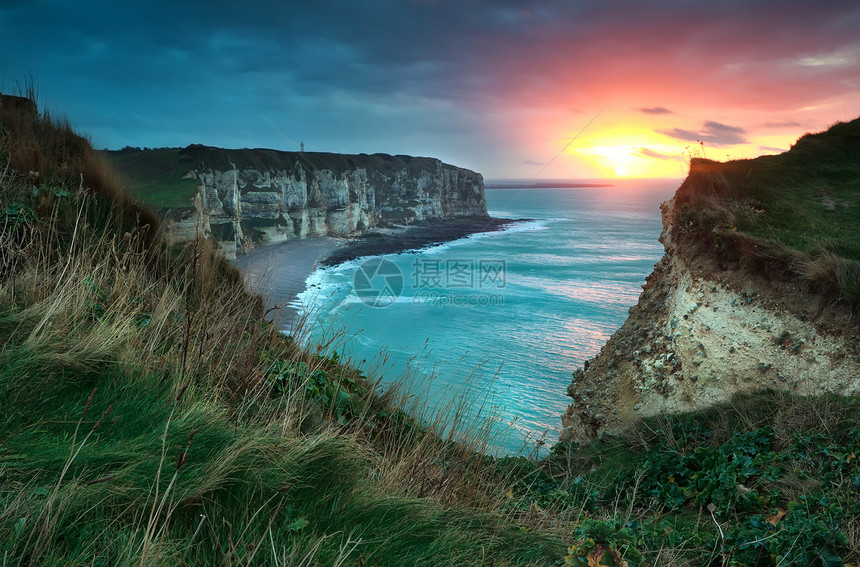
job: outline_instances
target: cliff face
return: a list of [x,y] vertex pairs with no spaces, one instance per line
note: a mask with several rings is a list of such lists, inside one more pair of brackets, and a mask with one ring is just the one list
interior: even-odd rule
[[637,305],[631,308],[629,318],[601,350],[600,354],[575,372],[567,394],[574,399],[563,416],[563,438],[583,442],[593,439],[602,431],[615,432],[638,417],[702,408],[730,398],[736,392],[766,389],[787,390],[806,395],[829,393],[860,395],[860,332],[847,310],[805,291],[795,283],[769,280],[765,275],[746,274],[703,257],[693,258],[673,239],[674,226],[666,220],[672,217],[674,200],[663,204],[664,228],[661,239],[667,251],[647,280]]
[[[785,164],[798,157],[791,152],[759,162],[694,162],[691,173],[674,198],[662,205],[664,256],[648,278],[637,305],[631,308],[629,317],[596,357],[574,372],[567,394],[574,399],[563,416],[562,438],[586,443],[604,432],[617,432],[638,417],[703,408],[728,399],[737,392],[766,389],[785,390],[804,395],[826,394],[860,395],[860,328],[853,305],[845,301],[860,271],[849,241],[834,240],[828,250],[797,251],[780,242],[750,236],[769,222],[786,221],[784,202],[789,185],[777,182],[787,174],[791,183],[801,178]],[[851,186],[839,197],[832,197],[844,183],[812,182],[814,200],[799,208],[805,216],[815,214],[814,207],[822,207],[833,224],[848,225],[849,232],[859,229],[853,216],[859,192]],[[779,173],[774,179],[774,197],[760,183],[756,201],[739,182],[757,176],[763,165]],[[825,266],[825,261],[846,278],[820,277],[822,270],[809,270],[809,266]],[[754,217],[746,234],[738,222],[750,214]],[[805,229],[800,221],[785,234],[802,235]],[[741,216],[729,214],[736,205],[750,208]],[[691,197],[704,186],[709,193],[704,200]],[[812,234],[824,234],[827,229],[817,220]],[[831,161],[827,166],[830,178],[839,166]],[[820,141],[813,136],[800,150]],[[846,162],[850,168],[858,167],[853,157]],[[791,198],[796,204],[802,197],[800,191]],[[847,250],[842,258],[834,251]]]
[[[180,179],[197,181],[197,188],[186,207],[174,207],[164,210],[170,236],[179,239],[191,238],[198,233],[213,238],[228,258],[245,253],[256,245],[273,244],[296,238],[327,235],[344,236],[358,233],[375,226],[457,218],[487,216],[482,176],[472,171],[445,164],[435,159],[404,156],[282,152],[271,150],[229,150],[200,146],[190,146],[180,150],[126,150],[109,153],[116,167],[132,180],[142,178],[158,164],[172,171],[172,179],[163,179],[166,186]],[[146,199],[145,191],[137,190],[138,195]]]

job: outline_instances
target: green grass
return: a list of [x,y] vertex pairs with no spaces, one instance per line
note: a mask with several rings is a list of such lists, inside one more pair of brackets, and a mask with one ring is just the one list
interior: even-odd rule
[[140,150],[129,149],[112,152],[102,152],[112,166],[122,173],[125,179],[124,183],[129,193],[140,201],[157,209],[190,208],[192,199],[199,185],[199,180],[184,177],[191,169],[178,148],[166,148],[162,149]]
[[[541,564],[560,553],[560,544],[524,532],[492,515],[466,509],[447,509],[412,498],[383,494],[366,479],[373,476],[372,458],[366,449],[349,436],[323,430],[294,436],[278,431],[277,423],[254,419],[236,421],[225,409],[197,394],[176,402],[175,392],[162,376],[134,374],[126,365],[101,360],[91,372],[54,366],[55,375],[39,376],[46,365],[25,348],[7,350],[0,361],[3,405],[22,409],[4,417],[1,459],[4,489],[0,489],[0,553],[41,565],[95,564],[120,565],[146,558],[148,564],[243,564],[259,549],[256,564],[273,565],[310,555],[314,564],[329,565],[351,548],[348,564],[356,564],[359,555],[369,565],[443,564],[458,554],[466,564],[479,564],[481,554],[526,564]],[[59,375],[74,383],[47,396],[44,388],[55,388]],[[89,404],[84,394],[89,387],[95,392]],[[177,469],[182,454],[188,459]]]
[[550,507],[566,506],[587,512],[588,519],[577,526],[575,548],[582,556],[595,542],[630,551],[625,557],[642,557],[643,564],[738,565],[840,565],[860,558],[860,472],[856,460],[860,453],[860,400],[834,397],[802,398],[767,392],[737,396],[729,402],[702,412],[648,418],[620,436],[604,438],[587,447],[557,445],[544,468],[532,471],[532,486],[539,486],[537,503]]
[[676,218],[679,228],[718,251],[727,249],[746,255],[781,261],[788,270],[806,279],[838,291],[854,302],[860,299],[860,208],[860,120],[837,124],[825,132],[805,135],[785,154],[722,163],[693,158],[689,176],[679,189],[676,200]]

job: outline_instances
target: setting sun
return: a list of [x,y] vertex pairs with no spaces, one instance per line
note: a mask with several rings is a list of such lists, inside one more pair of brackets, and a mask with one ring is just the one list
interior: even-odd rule
[[[657,139],[653,135],[635,134],[620,135],[609,131],[608,136],[601,133],[589,140],[585,140],[583,146],[570,152],[576,157],[583,158],[606,177],[670,177],[679,175],[684,163],[680,148]],[[615,142],[611,145],[605,144],[608,140]]]
[[[575,175],[612,178],[684,178],[691,157],[703,157],[719,161],[752,158],[765,153],[777,154],[789,148],[794,139],[792,133],[777,131],[782,128],[778,122],[769,129],[776,130],[759,135],[711,120],[690,128],[668,127],[675,124],[686,125],[680,116],[650,115],[635,111],[610,110],[600,113],[592,123],[581,117],[575,122],[555,126],[551,143],[545,153],[549,154],[554,146],[570,141],[563,152],[564,158],[559,160],[545,176],[560,177]],[[583,125],[587,126],[581,136],[576,134]]]

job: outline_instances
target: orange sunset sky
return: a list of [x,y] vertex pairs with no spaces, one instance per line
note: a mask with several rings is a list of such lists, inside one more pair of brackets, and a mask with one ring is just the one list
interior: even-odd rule
[[308,151],[426,155],[479,171],[489,178],[683,177],[686,151],[697,151],[712,159],[742,158],[784,151],[801,135],[860,115],[860,3],[853,1],[600,2],[436,0],[306,3],[153,1],[131,5],[101,1],[69,2],[0,2],[0,90],[13,90],[16,82],[32,76],[44,107],[63,113],[99,147],[209,145],[297,150],[303,141]]

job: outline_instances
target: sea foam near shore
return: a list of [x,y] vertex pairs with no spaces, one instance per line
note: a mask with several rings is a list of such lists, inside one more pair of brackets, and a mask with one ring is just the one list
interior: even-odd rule
[[[483,238],[492,238],[507,233],[529,232],[547,230],[552,223],[565,220],[558,218],[513,221],[498,231],[476,232],[448,242],[437,243],[415,250],[407,250],[394,254],[362,256],[331,266],[319,265],[306,277],[304,289],[295,295],[289,304],[304,316],[311,317],[321,298],[330,298],[341,297],[340,304],[361,304],[361,300],[353,294],[353,278],[357,269],[364,261],[377,257],[391,258],[408,255],[415,257],[445,255],[450,251],[469,244]],[[401,303],[411,301],[409,297],[401,296],[394,301]],[[492,212],[494,218],[507,218],[496,212]]]
[[[489,394],[497,408],[499,425],[513,423],[513,433],[500,449],[512,453],[545,435],[549,443],[555,439],[567,401],[565,393],[572,371],[595,353],[626,318],[627,309],[635,303],[644,279],[663,252],[657,238],[661,230],[659,203],[672,195],[676,185],[672,180],[617,188],[507,189],[486,191],[491,212],[534,220],[423,249],[417,253],[383,256],[398,268],[404,281],[399,296],[381,307],[370,307],[353,292],[353,279],[364,258],[314,272],[307,280],[307,290],[298,297],[316,332],[341,331],[347,339],[339,347],[341,354],[363,366],[383,357],[388,361],[385,382],[404,374],[435,383],[431,395],[440,399],[471,381],[474,387]],[[479,266],[495,262],[504,269],[503,279],[481,282],[477,277],[464,287],[444,281],[420,281],[427,266],[467,265],[478,274]]]

